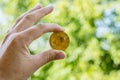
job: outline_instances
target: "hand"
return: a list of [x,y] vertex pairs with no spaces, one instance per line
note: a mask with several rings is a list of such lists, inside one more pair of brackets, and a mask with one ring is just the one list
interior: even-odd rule
[[65,56],[62,51],[54,50],[53,49],[40,53],[36,55],[31,55],[28,49],[28,47],[32,41],[36,39],[42,35],[43,34],[49,32],[63,31],[64,29],[58,25],[57,24],[47,23],[43,23],[35,25],[33,24],[37,21],[51,12],[52,12],[53,8],[52,6],[42,7],[41,5],[37,5],[37,6],[27,12],[20,17],[18,19],[11,29],[10,28],[7,34],[4,39],[0,48],[0,80],[25,80],[35,72],[38,68],[47,63],[50,61],[54,60],[63,59]]

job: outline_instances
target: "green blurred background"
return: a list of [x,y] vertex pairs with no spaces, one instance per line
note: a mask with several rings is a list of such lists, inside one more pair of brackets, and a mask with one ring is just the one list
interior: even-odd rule
[[[44,6],[51,4],[55,7],[53,12],[36,23],[56,23],[64,27],[66,31],[70,38],[70,43],[69,47],[65,50],[66,54],[66,58],[63,60],[50,62],[50,63],[44,66],[34,73],[28,80],[120,80],[120,0],[0,0],[0,42],[1,42],[7,31],[10,27],[15,22],[16,18],[37,4],[41,4]],[[47,33],[40,38],[36,40],[31,44],[29,48],[31,52],[31,54],[35,55],[36,53],[50,49],[49,42],[49,37],[51,33]]]

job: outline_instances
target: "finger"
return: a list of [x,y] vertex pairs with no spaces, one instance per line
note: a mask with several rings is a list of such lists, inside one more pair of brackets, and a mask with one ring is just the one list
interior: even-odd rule
[[63,51],[55,50],[51,49],[51,50],[46,51],[33,56],[33,60],[35,64],[35,66],[37,69],[47,63],[54,60],[64,59],[65,57],[65,55]]
[[37,21],[43,17],[51,12],[52,12],[53,8],[53,6],[49,6],[42,8],[35,11],[24,16],[22,20],[20,21],[18,25],[15,26],[18,27],[14,30],[19,31],[24,30],[29,27],[31,26]]
[[26,15],[39,9],[42,8],[42,5],[39,4],[37,5],[33,8],[25,13],[17,19],[14,25],[8,30],[7,34],[3,40],[2,42],[2,46],[6,40],[9,36],[8,35],[14,32],[13,29],[14,31],[13,27],[14,29],[17,24],[18,23],[19,23],[22,18]]
[[60,25],[49,23],[44,24],[46,23],[42,24],[39,24],[35,26],[21,32],[20,34],[24,36],[24,40],[28,42],[28,45],[34,40],[41,36],[43,34],[49,32],[55,32],[60,31],[64,31],[63,27],[59,26]]
[[33,8],[28,11],[22,15],[17,19],[15,24],[13,26],[14,28],[15,26],[23,17],[29,13],[30,13],[43,7],[42,6],[42,5],[39,4],[37,5]]
[[23,17],[29,13],[30,13],[43,7],[42,6],[42,5],[39,4],[37,5],[33,8],[27,12],[22,15],[18,20],[18,21],[22,19]]

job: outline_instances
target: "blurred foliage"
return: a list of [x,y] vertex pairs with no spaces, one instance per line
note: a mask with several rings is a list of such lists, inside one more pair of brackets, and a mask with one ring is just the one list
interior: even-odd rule
[[[44,66],[34,73],[29,80],[119,80],[120,78],[120,4],[119,6],[120,0],[0,0],[0,12],[1,12],[3,17],[5,17],[0,20],[0,41],[2,41],[2,39],[8,29],[15,21],[17,17],[37,4],[41,4],[44,6],[50,4],[54,5],[55,9],[52,13],[45,17],[40,21],[37,23],[46,22],[53,23],[57,23],[63,26],[68,34],[70,38],[70,44],[68,48],[65,52],[66,52],[66,59],[52,62]],[[36,54],[38,52],[46,50],[50,48],[49,43],[49,35],[51,34],[47,33],[49,34],[44,35],[40,38],[34,41],[30,46],[30,50],[32,54]]]

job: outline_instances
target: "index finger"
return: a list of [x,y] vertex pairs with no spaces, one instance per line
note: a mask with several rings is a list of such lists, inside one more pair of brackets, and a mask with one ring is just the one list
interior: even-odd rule
[[45,23],[43,24],[39,24],[35,26],[21,32],[20,31],[20,35],[22,35],[24,39],[24,40],[28,42],[28,45],[34,40],[36,39],[45,33],[49,32],[53,32],[64,31],[64,28],[56,24],[49,23]]

